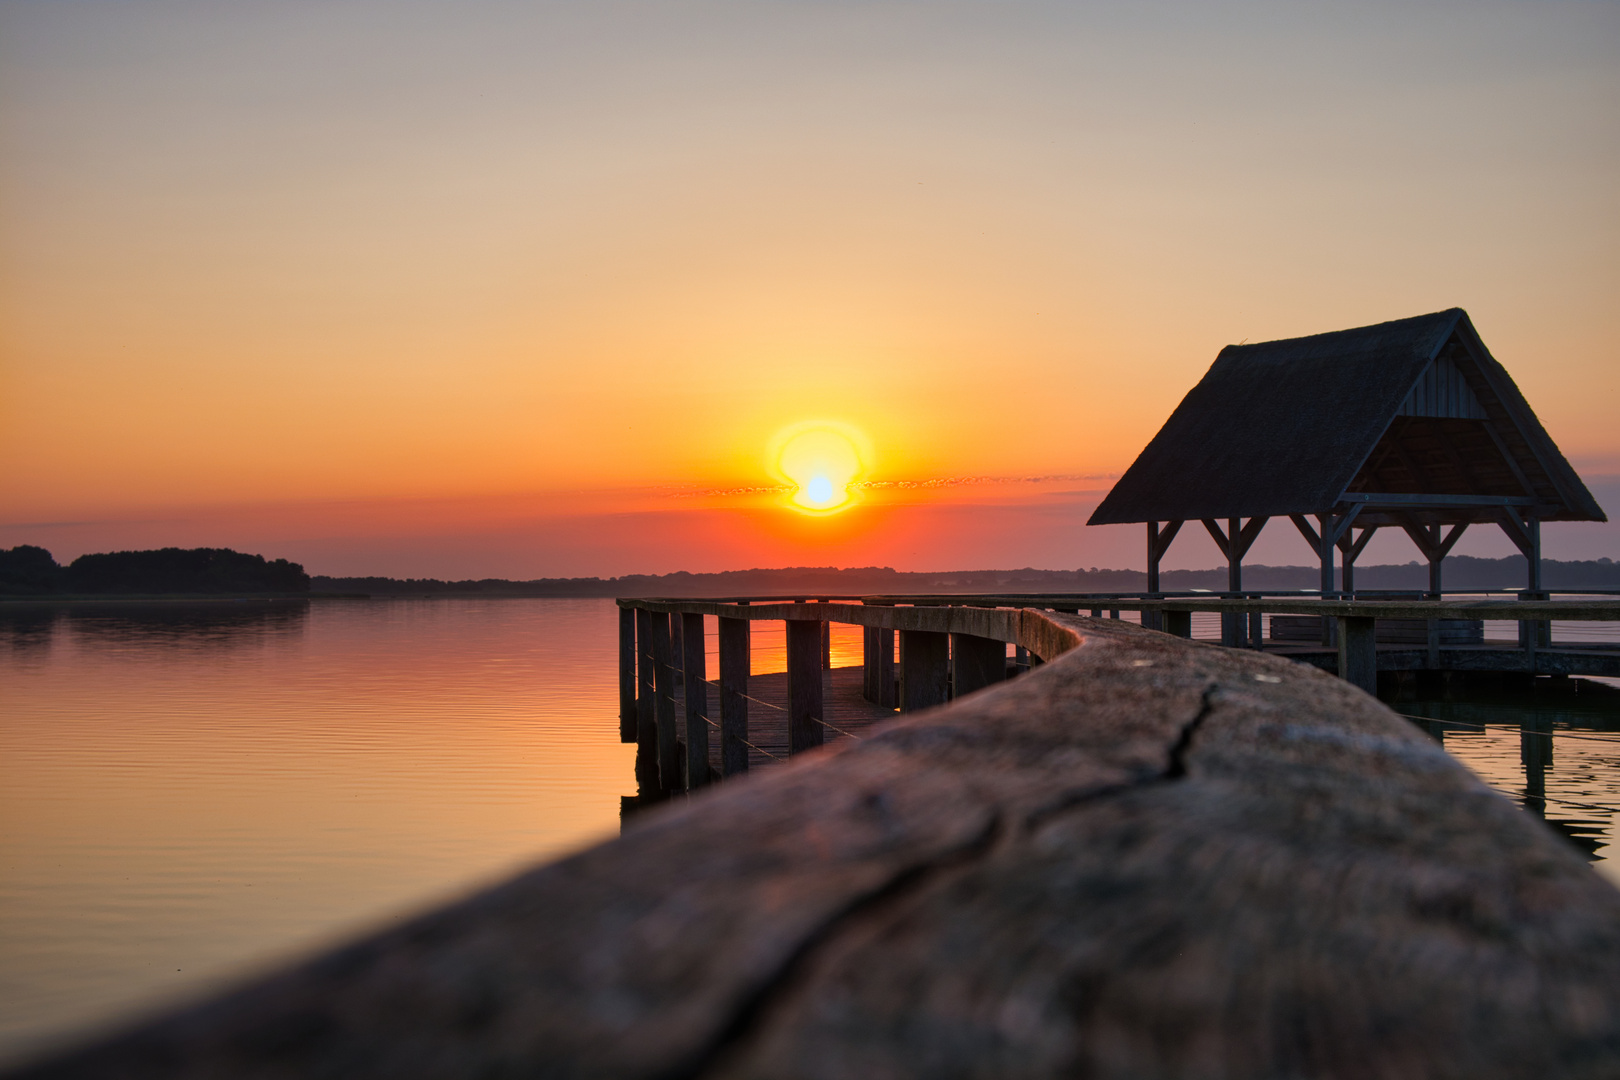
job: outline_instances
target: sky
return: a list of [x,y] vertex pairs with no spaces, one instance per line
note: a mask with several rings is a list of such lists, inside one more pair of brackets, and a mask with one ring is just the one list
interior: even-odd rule
[[[303,562],[312,573],[524,578],[798,565],[889,565],[904,569],[1145,565],[1141,526],[1085,528],[1085,517],[1225,345],[1319,332],[1462,306],[1607,510],[1620,503],[1620,4],[1603,0],[1355,3],[506,2],[502,0],[0,0],[0,546],[39,543],[58,555],[150,546],[228,546]],[[818,424],[854,434],[864,486],[840,513],[801,513],[778,491],[783,433]],[[1620,525],[1566,524],[1545,529],[1549,557],[1620,557]],[[1308,564],[1312,553],[1285,522],[1266,528],[1249,561]],[[1165,566],[1217,566],[1214,542],[1188,532]],[[1417,559],[1403,537],[1379,535],[1361,563]],[[1505,556],[1507,540],[1478,528],[1457,552]]]

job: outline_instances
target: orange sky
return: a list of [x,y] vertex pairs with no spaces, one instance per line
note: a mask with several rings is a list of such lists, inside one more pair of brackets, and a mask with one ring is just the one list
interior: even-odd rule
[[[42,542],[63,557],[108,547],[220,543],[303,560],[315,571],[530,576],[816,562],[901,565],[1142,565],[1137,530],[1082,530],[1078,523],[1225,344],[1333,329],[1462,305],[1611,513],[1620,469],[1620,125],[1620,6],[1606,3],[1056,5],[1038,4],[251,2],[0,2],[0,544]],[[741,496],[694,498],[668,489],[731,489],[771,482],[765,447],[784,426],[821,417],[853,425],[870,438],[874,479],[1063,476],[1064,482],[936,487],[813,526]],[[1620,534],[1605,525],[1548,529],[1549,555],[1620,556]],[[1170,564],[1215,565],[1212,543],[1174,551]],[[1269,561],[1309,561],[1303,543],[1280,538]],[[1393,539],[1384,558],[1417,557]]]

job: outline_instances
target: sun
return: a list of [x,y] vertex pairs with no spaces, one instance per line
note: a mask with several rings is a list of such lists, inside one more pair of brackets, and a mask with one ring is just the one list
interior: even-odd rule
[[855,499],[849,487],[863,475],[871,456],[865,436],[848,425],[830,421],[808,421],[785,429],[773,439],[768,456],[773,471],[792,488],[788,501],[794,509],[813,514],[835,513],[854,505]]

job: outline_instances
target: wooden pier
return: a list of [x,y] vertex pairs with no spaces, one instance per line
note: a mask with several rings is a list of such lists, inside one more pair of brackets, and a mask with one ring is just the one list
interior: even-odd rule
[[[1620,649],[1553,647],[1544,628],[1552,621],[1620,621],[1620,599],[1506,600],[1319,599],[1294,596],[1128,596],[1109,594],[1058,596],[889,596],[852,599],[809,598],[620,600],[620,712],[622,741],[638,743],[639,798],[644,804],[819,747],[831,737],[857,737],[878,720],[943,704],[1040,663],[1039,652],[1021,645],[1025,615],[1141,612],[1144,625],[1160,625],[1167,634],[1189,639],[1193,613],[1212,613],[1257,628],[1264,614],[1318,619],[1333,649],[1271,644],[1246,635],[1238,645],[1335,671],[1345,680],[1376,696],[1379,670],[1488,670],[1526,674],[1620,674]],[[1520,624],[1518,643],[1440,648],[1431,629],[1425,647],[1378,646],[1377,626],[1400,621],[1429,625],[1501,619]],[[788,639],[786,674],[755,676],[750,673],[749,627],[757,621],[782,622]],[[863,666],[831,670],[825,641],[834,622],[863,626]],[[718,678],[709,679],[703,649],[687,650],[678,664],[672,642],[705,640],[705,618],[715,618],[721,645]]]
[[[1610,1078],[1620,1063],[1620,896],[1563,840],[1482,783],[1415,727],[1342,679],[1260,652],[1196,643],[1122,622],[1030,609],[781,604],[751,614],[805,622],[857,616],[902,634],[960,634],[1009,643],[1039,661],[1026,673],[795,755],[789,762],[634,815],[619,838],[193,1007],[13,1074],[15,1080],[197,1080],[220,1077],[433,1080],[479,1076],[670,1078],[1021,1077],[1241,1077]],[[660,612],[733,618],[734,606],[668,602],[630,615],[655,633]],[[927,672],[918,685],[937,693],[941,649],[908,651]],[[825,681],[788,672],[787,707]]]

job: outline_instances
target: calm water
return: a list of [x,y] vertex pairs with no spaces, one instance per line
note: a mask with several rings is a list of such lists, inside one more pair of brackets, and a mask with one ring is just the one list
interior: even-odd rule
[[[85,1028],[206,990],[359,930],[397,919],[618,831],[620,796],[633,793],[633,749],[617,742],[616,611],[609,600],[394,601],[0,609],[0,1061],[14,1059]],[[1601,859],[1611,853],[1620,794],[1620,690],[1582,681],[1577,690],[1540,684],[1521,690],[1441,688],[1397,702],[1483,776]],[[783,671],[781,627],[756,628],[754,671]],[[835,663],[859,662],[859,630],[838,628]]]

